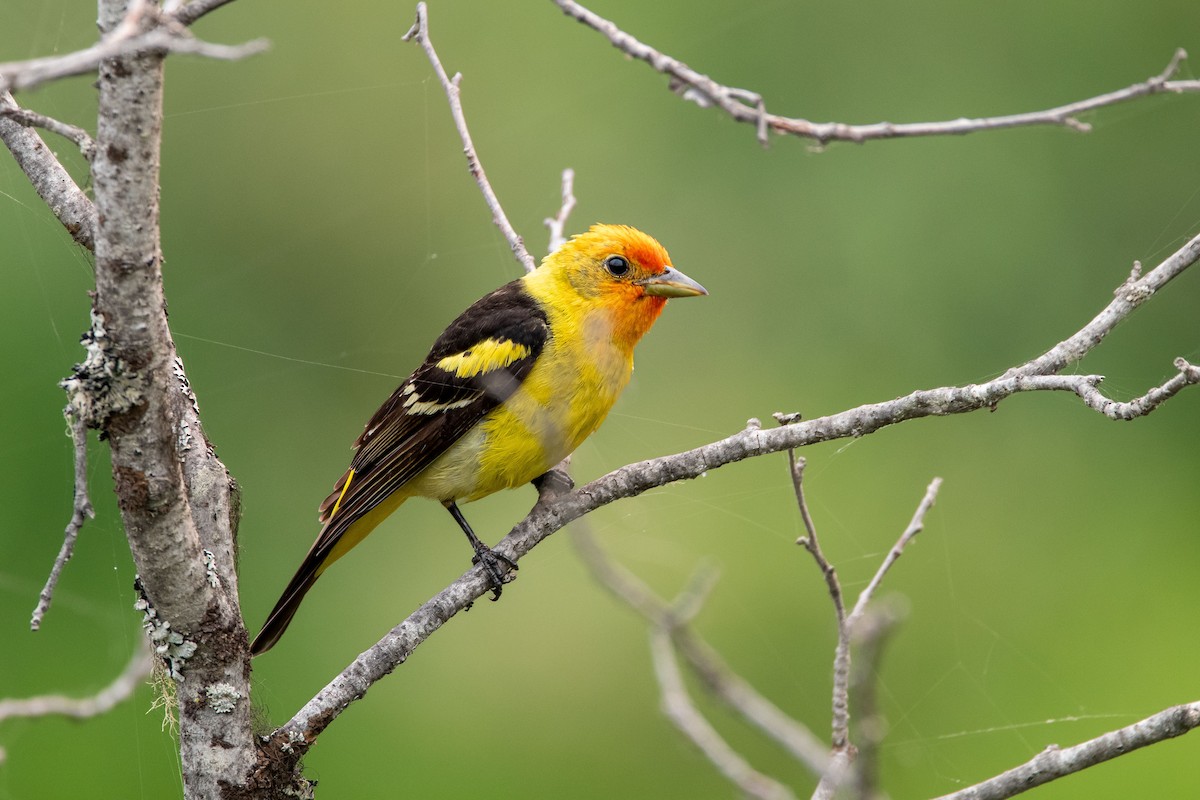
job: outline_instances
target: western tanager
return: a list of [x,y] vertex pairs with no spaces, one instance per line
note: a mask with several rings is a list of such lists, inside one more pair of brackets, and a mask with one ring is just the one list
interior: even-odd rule
[[597,224],[544,259],[539,268],[481,298],[452,322],[436,341],[427,357],[370,419],[354,445],[356,451],[349,468],[320,507],[321,531],[251,646],[253,655],[269,650],[285,631],[305,594],[326,568],[356,545],[408,498],[418,496],[440,500],[460,525],[492,583],[494,599],[499,596],[506,572],[517,566],[479,541],[456,505],[528,483],[545,474],[597,429],[630,379],[635,345],[654,323],[669,298],[708,294],[703,287],[672,267],[668,253],[655,239],[631,227]]

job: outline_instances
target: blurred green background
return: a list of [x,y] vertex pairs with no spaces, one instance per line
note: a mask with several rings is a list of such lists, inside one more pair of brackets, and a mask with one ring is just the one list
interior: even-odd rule
[[[825,148],[782,137],[761,149],[752,129],[668,94],[665,81],[547,3],[432,2],[430,31],[448,70],[463,72],[463,99],[480,156],[513,222],[538,254],[546,248],[541,220],[557,211],[560,170],[577,170],[575,231],[595,220],[632,223],[656,235],[712,297],[673,304],[640,349],[636,377],[610,420],[576,455],[576,479],[714,440],[781,409],[814,417],[926,387],[984,381],[1072,333],[1106,303],[1136,258],[1152,266],[1200,230],[1200,96],[1156,97],[1086,115],[1092,134],[1047,128]],[[362,424],[458,310],[519,272],[466,170],[442,92],[420,48],[399,41],[414,16],[409,4],[241,2],[197,24],[197,34],[222,43],[269,36],[271,52],[238,64],[172,57],[166,97],[162,221],[170,318],[212,441],[244,489],[240,590],[249,627],[255,631],[317,532],[315,507],[344,468]],[[907,423],[864,439],[810,448],[807,492],[825,548],[852,593],[864,586],[935,474],[946,482],[925,531],[885,582],[910,610],[878,676],[888,725],[882,783],[897,799],[947,793],[1026,760],[1050,743],[1072,744],[1199,695],[1200,539],[1200,392],[1189,392],[1134,424],[1110,423],[1066,395],[1018,396],[991,413]],[[642,622],[588,578],[563,532],[532,553],[502,600],[457,618],[337,722],[306,759],[323,797],[731,797],[736,793],[661,715]],[[774,112],[849,122],[918,121],[1035,110],[1113,90],[1159,72],[1178,45],[1200,51],[1195,2],[841,3],[594,0],[589,6],[647,42],[728,84],[760,90]],[[26,627],[70,512],[70,452],[56,384],[80,357],[91,282],[89,259],[42,206],[9,157],[0,155],[0,334],[5,340],[0,398],[0,479],[8,496],[0,543],[0,694],[93,693],[120,671],[141,632],[103,445],[93,444],[92,492],[96,507],[41,633]],[[587,519],[605,549],[666,596],[675,594],[700,564],[722,573],[697,627],[745,678],[826,737],[834,624],[821,576],[794,542],[801,531],[783,455],[746,462],[600,510]],[[281,723],[359,652],[468,566],[468,549],[437,504],[413,502],[321,581],[280,646],[254,663],[255,699],[272,722]],[[0,726],[0,798],[180,797],[175,750],[147,689],[107,716],[87,722],[15,721]],[[1126,399],[1169,377],[1172,357],[1200,358],[1200,274],[1187,274],[1136,315],[1078,368],[1107,375],[1107,391]],[[1041,799],[1192,795],[1200,741],[1186,736],[1036,791]],[[9,0],[0,27],[0,61],[69,51],[93,41],[95,6],[82,0]],[[726,710],[700,699],[720,731],[760,769],[808,794],[812,779]],[[86,76],[22,96],[32,109],[94,128],[94,93]],[[497,541],[533,502],[530,490],[490,498],[466,509],[484,539]],[[49,142],[82,174],[69,144]]]

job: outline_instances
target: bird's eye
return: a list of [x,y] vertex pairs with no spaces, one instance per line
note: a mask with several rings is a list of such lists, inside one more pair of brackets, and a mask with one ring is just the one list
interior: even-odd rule
[[616,277],[620,277],[628,273],[630,267],[629,263],[624,257],[617,255],[611,255],[604,262],[604,266],[610,274]]

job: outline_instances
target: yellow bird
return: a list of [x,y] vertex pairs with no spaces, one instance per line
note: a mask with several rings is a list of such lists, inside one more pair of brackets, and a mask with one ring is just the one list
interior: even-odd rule
[[539,268],[497,289],[466,309],[439,337],[424,361],[374,414],[353,446],[357,449],[350,466],[320,507],[321,532],[250,647],[255,656],[269,650],[284,633],[304,596],[324,570],[362,540],[409,497],[426,497],[441,501],[462,528],[493,585],[493,600],[499,597],[506,573],[517,565],[480,542],[456,505],[536,480],[567,456],[598,428],[631,377],[634,346],[651,327],[670,298],[708,294],[702,286],[672,267],[668,252],[653,238],[629,226],[596,224],[544,259]]

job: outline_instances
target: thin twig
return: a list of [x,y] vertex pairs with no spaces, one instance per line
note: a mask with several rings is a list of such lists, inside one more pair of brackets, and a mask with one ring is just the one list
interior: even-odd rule
[[[96,211],[94,204],[80,188],[36,131],[0,114],[0,139],[9,150],[37,193],[56,216],[76,242],[92,251],[95,245]],[[11,93],[0,90],[0,108],[8,109],[19,108]]]
[[187,53],[220,60],[238,60],[267,50],[268,41],[261,39],[234,46],[209,43],[191,37],[186,28],[170,15],[159,14],[145,4],[134,3],[123,22],[93,46],[67,54],[0,64],[0,91],[28,89],[51,80],[93,72],[104,60],[149,52]]
[[820,547],[815,527],[805,500],[803,488],[803,473],[806,466],[806,458],[797,457],[794,449],[788,449],[788,458],[791,477],[800,515],[807,533],[807,537],[802,537],[796,542],[811,554],[824,578],[834,605],[839,629],[843,626],[846,616],[842,590],[834,567],[825,557]]
[[234,0],[189,0],[171,14],[181,25],[189,26],[202,17],[233,1]]
[[87,132],[81,128],[26,109],[5,101],[12,95],[5,92],[0,98],[0,115],[8,118],[26,127],[38,127],[57,134],[74,143],[90,163],[95,151],[95,143]]
[[1093,384],[1083,383],[1075,391],[1089,407],[1111,419],[1128,421],[1148,414],[1187,386],[1200,383],[1200,368],[1180,357],[1173,361],[1178,373],[1158,387],[1154,387],[1141,396],[1126,402],[1118,402],[1104,396]]
[[70,415],[69,419],[74,448],[74,496],[72,516],[65,530],[64,540],[46,583],[39,596],[39,600],[31,618],[31,630],[39,630],[44,616],[49,608],[59,579],[67,561],[71,558],[79,532],[86,520],[95,516],[88,494],[87,473],[87,422],[79,415]]
[[[804,523],[809,532],[809,541],[801,540],[822,569],[837,611],[837,637],[833,668],[831,743],[832,747],[831,768],[822,778],[813,794],[813,800],[831,800],[848,782],[856,786],[861,797],[873,785],[875,764],[871,762],[864,766],[858,762],[858,752],[850,737],[850,701],[853,681],[851,650],[852,642],[865,641],[870,646],[875,632],[873,625],[863,625],[868,604],[893,563],[899,558],[907,544],[922,530],[924,517],[933,503],[941,483],[941,478],[933,478],[911,521],[860,596],[850,615],[845,614],[840,583],[833,567],[825,558],[816,543],[815,528],[809,516],[802,488],[804,460],[795,458],[794,451],[788,450],[793,484]],[[868,661],[864,668],[873,669],[875,661]],[[787,415],[775,415],[782,422],[787,422]],[[877,661],[878,654],[871,650],[868,654]]]
[[[826,747],[808,728],[785,713],[729,668],[720,655],[687,625],[677,624],[670,627],[675,645],[705,686],[707,690],[781,746],[816,776],[822,776],[829,765]],[[641,614],[652,627],[659,627],[672,613],[671,605],[658,596],[643,582],[605,553],[586,526],[578,525],[572,529],[571,541],[580,557],[598,583],[631,608]]]
[[565,242],[565,224],[576,204],[576,199],[573,193],[574,169],[568,168],[563,170],[562,177],[562,200],[558,214],[552,218],[546,218],[543,222],[550,232],[548,252],[552,253],[558,250]]
[[660,617],[660,625],[667,628],[673,633],[691,624],[702,609],[703,605],[719,580],[719,571],[715,567],[702,565],[692,575],[683,589],[670,605],[668,613]]
[[151,675],[153,660],[145,637],[137,636],[137,644],[130,660],[120,674],[108,685],[92,696],[81,698],[72,698],[60,695],[46,695],[20,699],[10,699],[0,700],[0,722],[12,718],[29,718],[53,716],[63,716],[74,719],[85,719],[105,713],[126,699]]
[[715,765],[719,772],[748,796],[765,800],[786,800],[794,797],[793,793],[777,781],[755,770],[720,735],[696,708],[688,694],[675,655],[668,627],[659,626],[651,630],[650,646],[655,672],[662,694],[663,711],[676,728],[697,746],[709,761]]
[[861,593],[849,617],[852,627],[856,620],[861,617],[886,574],[903,553],[905,548],[923,529],[925,516],[935,502],[943,478],[935,477],[930,483],[908,526],[891,549],[883,562],[867,586]]
[[760,142],[766,143],[767,130],[812,139],[822,144],[831,141],[864,142],[868,140],[923,136],[958,135],[983,131],[1037,125],[1063,126],[1081,132],[1090,131],[1090,126],[1077,118],[1084,113],[1152,94],[1200,92],[1200,80],[1171,80],[1186,57],[1186,50],[1177,49],[1164,70],[1151,78],[1123,89],[1045,110],[1003,116],[896,124],[885,122],[855,125],[834,122],[822,123],[767,113],[761,96],[754,92],[726,86],[629,35],[612,22],[596,14],[573,0],[553,0],[565,14],[603,34],[614,47],[631,57],[648,63],[654,70],[668,76],[670,90],[704,107],[715,105],[737,121],[754,125]]
[[417,40],[421,44],[441,83],[449,102],[451,113],[462,142],[469,170],[476,181],[493,216],[493,222],[504,235],[517,259],[529,273],[537,266],[525,246],[522,238],[512,226],[487,178],[469,132],[461,101],[460,83],[462,76],[457,72],[452,79],[448,76],[429,37],[426,3],[420,1],[417,5],[415,23],[409,31],[402,37],[403,41]]
[[1140,748],[1182,735],[1200,726],[1200,701],[1172,707],[1126,727],[1109,732],[1081,744],[1066,748],[1050,745],[1030,761],[976,785],[942,796],[936,800],[1003,800],[1054,780],[1126,754]]
[[[789,449],[788,454],[790,473],[800,515],[807,533],[807,537],[801,537],[797,543],[804,547],[812,556],[824,578],[835,609],[837,633],[833,674],[831,742],[835,760],[846,750],[849,744],[849,728],[848,685],[851,659],[850,648],[850,629],[847,622],[842,589],[835,569],[822,552],[814,523],[806,503],[803,487],[803,474],[807,459],[795,456],[795,449]],[[818,788],[831,782],[827,774],[822,779]]]
[[693,703],[687,691],[676,656],[674,638],[678,632],[688,626],[702,608],[704,601],[716,583],[717,574],[715,569],[703,569],[697,571],[667,611],[658,616],[658,622],[650,628],[650,649],[661,696],[663,712],[680,732],[695,744],[721,774],[748,796],[768,800],[784,800],[795,797],[788,789],[777,781],[757,771],[726,742]]
[[[1128,278],[1114,293],[1114,299],[1086,325],[1036,358],[1006,371],[1001,379],[1021,375],[1044,375],[1057,373],[1067,366],[1078,361],[1105,338],[1117,325],[1200,258],[1200,235],[1196,235],[1147,274],[1136,277],[1141,272],[1135,269]],[[1094,404],[1089,403],[1090,407],[1099,410]]]
[[[858,787],[859,793],[868,792],[874,777],[875,764],[859,765],[857,748],[850,744],[850,703],[853,680],[850,649],[851,643],[863,640],[869,644],[875,633],[871,625],[863,626],[864,620],[879,621],[865,616],[866,608],[886,575],[908,544],[924,528],[925,514],[933,504],[942,482],[939,476],[930,482],[910,522],[860,595],[851,613],[838,620],[838,643],[834,651],[833,686],[833,762],[837,769],[822,777],[812,797],[816,800],[827,800],[834,797],[847,780]],[[799,480],[793,470],[793,482]],[[865,667],[869,669],[875,665],[870,662]]]

